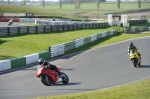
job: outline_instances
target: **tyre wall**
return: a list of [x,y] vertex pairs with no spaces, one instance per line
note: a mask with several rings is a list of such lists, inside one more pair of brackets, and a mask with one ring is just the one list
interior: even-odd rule
[[102,38],[113,35],[114,35],[118,32],[115,30],[111,31],[108,31],[96,34],[86,37],[77,39],[70,42],[65,43],[52,46],[49,47],[50,56],[51,58],[62,55],[69,51],[70,50],[75,49],[82,46],[95,41]]
[[140,27],[138,28],[126,28],[124,29],[124,33],[129,34],[142,32],[146,31],[150,31],[150,27]]
[[50,54],[49,51],[45,51],[43,52],[37,53],[25,56],[17,58],[10,59],[8,60],[4,60],[0,61],[0,71],[3,71],[17,68],[29,65],[34,63],[38,63],[37,62],[39,58],[49,59],[50,58]]

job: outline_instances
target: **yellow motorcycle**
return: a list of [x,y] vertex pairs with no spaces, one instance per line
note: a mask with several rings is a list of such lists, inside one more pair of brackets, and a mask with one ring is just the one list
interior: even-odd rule
[[128,54],[131,61],[133,62],[135,68],[136,67],[137,67],[141,65],[141,59],[139,55],[138,54],[137,50],[131,49],[129,53]]

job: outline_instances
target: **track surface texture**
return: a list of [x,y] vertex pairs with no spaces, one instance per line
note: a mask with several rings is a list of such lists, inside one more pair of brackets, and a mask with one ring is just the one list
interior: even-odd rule
[[13,22],[13,25],[10,25],[8,26],[8,22],[0,22],[0,27],[16,27],[25,26],[30,26],[25,23],[17,22]]
[[[20,99],[33,98],[47,96],[52,96],[77,93],[90,91],[107,88],[124,84],[136,81],[150,76],[150,37],[144,37],[146,38],[134,39],[117,43],[106,46],[100,47],[93,49],[88,50],[67,56],[61,57],[57,59],[50,60],[51,63],[62,67],[62,72],[66,73],[69,76],[70,80],[68,84],[65,85],[61,84],[62,83],[50,86],[46,86],[41,83],[39,78],[36,77],[36,70],[38,65],[35,65],[27,68],[23,68],[12,72],[5,73],[0,75],[0,99]],[[140,51],[142,58],[142,60],[141,67],[135,68],[132,63],[129,59],[127,55],[127,50],[129,42],[133,42],[137,47]]]

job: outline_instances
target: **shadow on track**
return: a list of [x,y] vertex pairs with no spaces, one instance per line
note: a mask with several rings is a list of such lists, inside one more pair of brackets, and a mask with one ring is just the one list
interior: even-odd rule
[[140,65],[142,66],[138,67],[139,68],[150,68],[150,65]]
[[82,83],[83,82],[70,82],[67,84],[57,83],[51,86],[69,86],[78,85]]

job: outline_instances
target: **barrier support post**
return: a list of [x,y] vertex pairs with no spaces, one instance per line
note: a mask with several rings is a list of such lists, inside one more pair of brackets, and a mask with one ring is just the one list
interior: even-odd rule
[[8,36],[10,36],[10,27],[7,27],[8,32]]
[[18,27],[18,34],[20,34],[20,27]]
[[68,31],[70,31],[69,26],[70,25],[67,25],[68,29]]
[[27,26],[27,34],[29,34],[29,26]]
[[72,30],[74,31],[74,23],[72,26]]
[[62,29],[64,32],[64,25],[62,25]]
[[36,33],[38,33],[38,27],[36,25],[35,29],[36,27]]
[[83,28],[83,24],[81,22],[81,31]]
[[43,31],[45,33],[46,26],[44,24]]
[[50,25],[50,32],[52,32],[52,25]]

